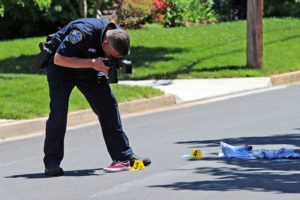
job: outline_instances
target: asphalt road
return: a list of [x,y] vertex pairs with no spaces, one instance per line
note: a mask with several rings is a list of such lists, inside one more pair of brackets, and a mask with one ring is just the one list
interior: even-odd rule
[[[49,178],[43,175],[42,152],[44,138],[40,136],[22,140],[0,142],[0,199],[9,200],[30,200],[53,199],[57,200],[94,199],[125,200],[149,199],[153,200],[168,199],[176,200],[183,199],[235,200],[260,199],[300,199],[300,160],[277,161],[273,160],[256,160],[222,159],[217,156],[220,140],[235,145],[240,145],[244,144],[253,145],[254,149],[262,148],[275,149],[282,147],[291,148],[299,152],[300,142],[300,85],[248,95],[211,103],[182,106],[178,108],[159,112],[131,117],[123,119],[123,125],[129,137],[131,145],[137,154],[150,157],[154,161],[152,165],[144,170],[115,173],[105,173],[100,169],[111,162],[105,147],[99,126],[95,125],[68,131],[65,143],[65,156],[62,166],[65,171],[65,177]],[[193,148],[200,148],[203,152],[205,158],[195,161],[182,160],[181,155],[190,153]]]

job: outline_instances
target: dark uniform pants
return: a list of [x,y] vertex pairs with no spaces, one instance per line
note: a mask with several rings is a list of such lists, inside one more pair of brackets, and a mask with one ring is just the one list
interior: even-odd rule
[[133,153],[129,145],[128,139],[124,131],[123,131],[117,103],[116,99],[110,88],[108,81],[104,78],[101,82],[97,82],[97,71],[90,69],[75,69],[57,66],[52,63],[47,66],[47,76],[50,93],[50,113],[46,125],[46,136],[44,146],[44,151],[45,155],[44,160],[45,167],[59,166],[63,158],[64,152],[64,138],[66,130],[68,107],[69,98],[72,90],[75,86],[82,92],[88,101],[91,107],[98,117],[101,125],[102,131],[107,148],[112,160],[124,160],[129,158]]

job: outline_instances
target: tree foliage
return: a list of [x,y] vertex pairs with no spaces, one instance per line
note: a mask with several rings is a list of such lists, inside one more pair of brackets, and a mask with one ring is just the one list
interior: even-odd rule
[[0,39],[21,38],[32,36],[46,35],[55,32],[58,28],[79,17],[78,5],[77,1],[71,0],[51,0],[51,4],[50,7],[39,7],[42,6],[46,6],[49,4],[43,4],[33,3],[33,0],[9,0],[7,1],[5,0],[4,3],[5,10],[4,17],[0,18],[1,30],[0,35]]
[[52,2],[52,0],[6,0],[5,2],[2,0],[0,0],[0,17],[4,17],[5,13],[5,5],[8,4],[15,4],[20,5],[24,7],[28,5],[32,5],[32,3],[37,6],[38,6],[39,9],[46,9],[50,7]]

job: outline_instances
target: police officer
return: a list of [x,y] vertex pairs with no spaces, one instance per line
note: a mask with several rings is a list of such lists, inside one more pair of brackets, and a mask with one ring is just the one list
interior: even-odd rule
[[[44,146],[44,154],[45,174],[49,176],[58,176],[63,175],[64,171],[60,166],[64,153],[64,139],[66,127],[69,97],[73,88],[76,86],[83,94],[98,117],[106,145],[113,162],[103,170],[113,172],[127,170],[130,168],[130,163],[136,159],[142,159],[146,166],[152,162],[149,158],[142,158],[134,154],[129,144],[128,138],[122,128],[120,116],[116,99],[109,85],[107,78],[109,67],[104,64],[103,59],[112,58],[120,59],[129,54],[130,48],[130,40],[128,34],[114,23],[102,19],[90,18],[83,18],[71,22],[54,34],[51,39],[51,43],[55,49],[55,53],[53,57],[47,65],[47,77],[50,94],[50,113],[46,125],[46,134]],[[98,82],[97,75],[100,71],[103,77]]]

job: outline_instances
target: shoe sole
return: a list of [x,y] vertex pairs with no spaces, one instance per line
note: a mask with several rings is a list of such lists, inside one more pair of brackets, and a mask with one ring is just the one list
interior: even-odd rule
[[132,168],[129,167],[127,168],[104,168],[103,171],[108,172],[115,172],[128,171]]

